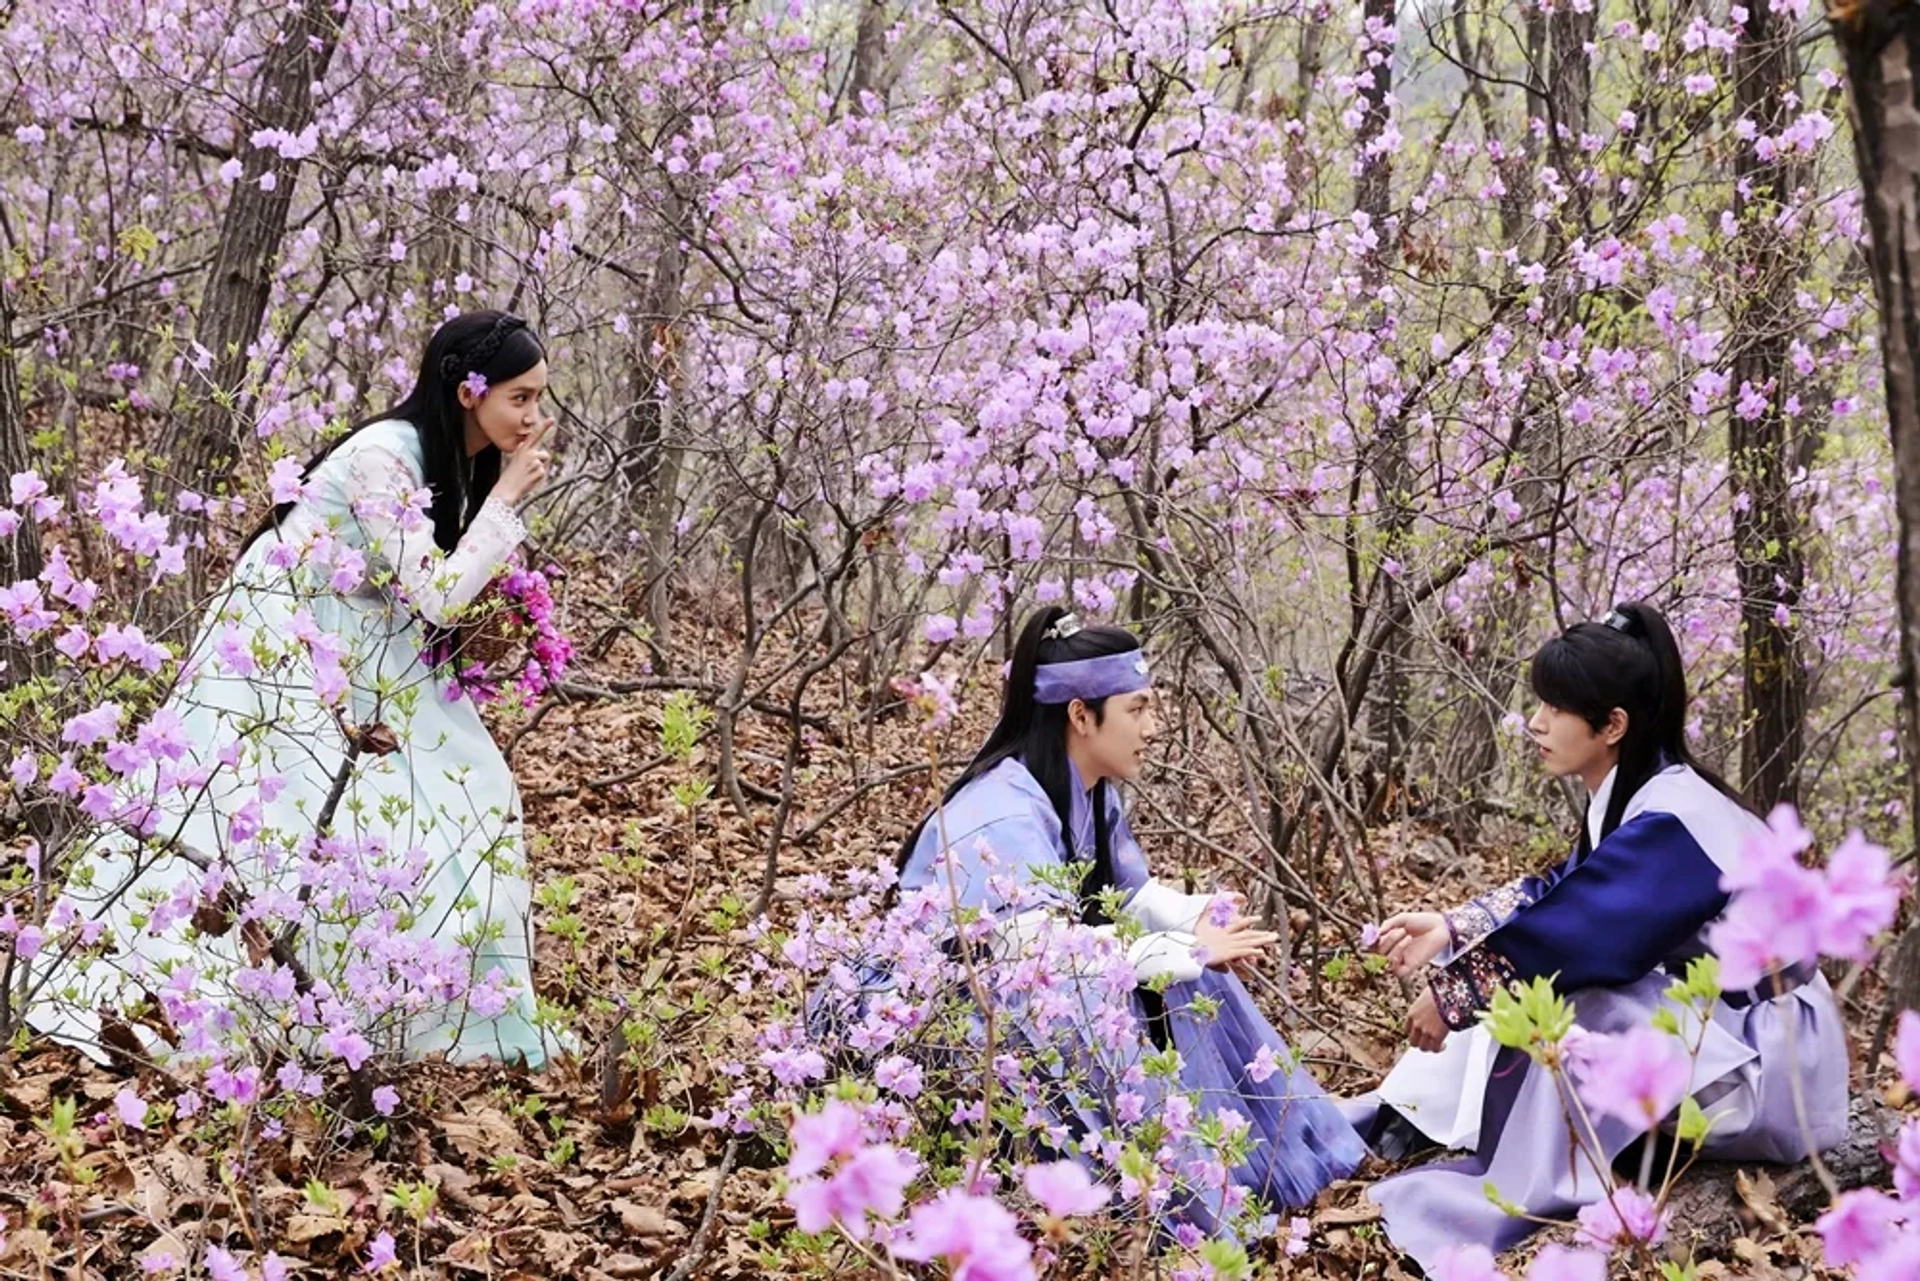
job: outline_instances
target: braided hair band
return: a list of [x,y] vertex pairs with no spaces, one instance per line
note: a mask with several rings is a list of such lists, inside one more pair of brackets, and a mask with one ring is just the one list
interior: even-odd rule
[[445,383],[456,383],[466,374],[477,371],[492,361],[509,335],[527,327],[526,320],[510,313],[502,313],[493,323],[489,329],[464,355],[457,350],[446,353],[441,360],[438,372]]

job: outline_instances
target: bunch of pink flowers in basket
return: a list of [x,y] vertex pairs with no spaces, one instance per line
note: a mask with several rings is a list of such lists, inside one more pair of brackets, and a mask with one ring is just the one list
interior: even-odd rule
[[476,621],[437,634],[429,644],[428,662],[437,669],[450,670],[449,698],[470,697],[480,704],[497,700],[502,692],[497,666],[516,652],[525,656],[511,683],[526,706],[563,678],[573,658],[573,645],[558,625],[550,580],[559,570],[550,564],[545,571],[514,567],[493,582],[476,603]]

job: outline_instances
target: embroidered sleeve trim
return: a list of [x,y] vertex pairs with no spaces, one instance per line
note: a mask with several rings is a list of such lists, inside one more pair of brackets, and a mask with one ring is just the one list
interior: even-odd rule
[[1429,975],[1429,983],[1436,1007],[1446,1025],[1454,1031],[1465,1030],[1473,1025],[1479,1012],[1490,1007],[1495,993],[1516,980],[1517,972],[1512,963],[1498,953],[1486,948],[1475,948],[1443,966],[1434,968]]
[[1455,948],[1466,946],[1486,936],[1531,903],[1533,897],[1524,889],[1524,878],[1516,880],[1483,894],[1444,914]]

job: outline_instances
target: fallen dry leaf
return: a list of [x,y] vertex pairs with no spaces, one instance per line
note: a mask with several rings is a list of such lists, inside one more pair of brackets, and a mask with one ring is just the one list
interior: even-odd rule
[[517,1130],[509,1119],[497,1110],[488,1108],[476,1113],[465,1113],[445,1115],[435,1118],[436,1127],[459,1154],[471,1160],[483,1162],[495,1157],[519,1153],[521,1149]]
[[1735,1173],[1735,1189],[1741,1200],[1770,1234],[1783,1235],[1790,1231],[1785,1216],[1777,1200],[1777,1191],[1773,1180],[1767,1172],[1761,1171],[1751,1175],[1743,1169]]
[[1352,1205],[1328,1209],[1313,1216],[1316,1225],[1328,1227],[1356,1225],[1378,1221],[1383,1213],[1380,1206],[1370,1201],[1361,1200]]
[[492,1272],[492,1234],[483,1230],[469,1234],[456,1241],[434,1259],[459,1270],[486,1273]]
[[557,1217],[555,1209],[550,1202],[530,1192],[523,1192],[514,1196],[508,1203],[509,1208],[519,1224],[534,1226]]
[[541,1252],[555,1276],[573,1270],[593,1247],[590,1240],[577,1234],[554,1231],[542,1231],[539,1238]]
[[686,1228],[659,1209],[622,1198],[613,1202],[611,1207],[619,1217],[623,1228],[632,1235],[644,1238],[657,1237],[678,1237],[686,1234]]
[[34,1117],[44,1116],[51,1105],[53,1087],[66,1074],[55,1072],[26,1076],[8,1084],[0,1094],[23,1114]]
[[338,1235],[344,1238],[353,1228],[352,1220],[328,1215],[302,1213],[291,1216],[281,1231],[281,1238],[290,1244],[303,1246],[330,1236]]
[[476,1180],[464,1168],[446,1163],[434,1162],[422,1167],[421,1178],[435,1186],[445,1201],[459,1208],[472,1210],[484,1208],[491,1198],[477,1197],[472,1193]]
[[1765,1246],[1746,1237],[1736,1238],[1732,1245],[1733,1255],[1746,1266],[1745,1281],[1785,1281],[1785,1274],[1776,1266],[1771,1253]]

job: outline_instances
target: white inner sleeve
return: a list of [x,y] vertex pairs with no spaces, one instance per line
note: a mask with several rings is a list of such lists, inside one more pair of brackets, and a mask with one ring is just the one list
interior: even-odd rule
[[1155,879],[1150,879],[1136,891],[1126,904],[1126,910],[1151,931],[1180,931],[1192,934],[1217,896],[1211,894],[1187,894],[1177,891]]
[[[1164,975],[1172,981],[1191,981],[1200,978],[1205,969],[1193,953],[1199,942],[1191,932],[1163,928],[1148,932],[1128,945],[1127,956],[1139,981],[1143,983]],[[1003,955],[1016,955],[1026,950],[1027,946],[1050,930],[1061,928],[1066,922],[1057,909],[1042,907],[1019,913],[999,926],[996,937]],[[1115,926],[1094,926],[1094,933],[1114,938]]]

